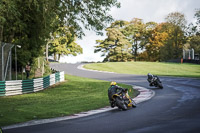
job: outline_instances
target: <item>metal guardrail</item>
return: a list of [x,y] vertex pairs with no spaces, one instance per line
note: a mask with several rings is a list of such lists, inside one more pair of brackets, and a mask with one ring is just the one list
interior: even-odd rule
[[183,63],[187,63],[200,64],[200,60],[187,59],[183,59]]
[[5,96],[16,95],[28,93],[36,92],[44,89],[59,82],[65,81],[64,80],[64,72],[57,72],[55,73],[45,77],[41,78],[26,80],[18,80],[4,81],[0,81],[0,96]]

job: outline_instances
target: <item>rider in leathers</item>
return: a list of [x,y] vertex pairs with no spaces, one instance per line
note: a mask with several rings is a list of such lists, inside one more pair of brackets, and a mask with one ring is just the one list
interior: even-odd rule
[[153,86],[154,84],[153,85],[154,81],[155,76],[157,78],[159,82],[161,82],[159,78],[155,75],[153,75],[150,73],[147,74],[148,78],[149,79],[147,79],[149,83],[149,86]]
[[114,100],[113,101],[112,96],[118,92],[119,90],[123,90],[124,89],[116,85],[118,84],[115,82],[111,82],[110,86],[108,90],[108,95],[111,106],[112,107],[116,106],[115,105]]
[[153,80],[154,76],[150,73],[147,74],[148,78],[149,79],[147,79],[149,83],[149,86],[153,86]]

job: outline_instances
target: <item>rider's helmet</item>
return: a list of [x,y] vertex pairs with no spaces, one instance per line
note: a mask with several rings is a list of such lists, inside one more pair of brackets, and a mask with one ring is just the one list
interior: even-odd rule
[[112,85],[116,85],[117,83],[113,81],[109,84],[112,86]]
[[150,73],[147,74],[147,75],[149,79],[152,79],[153,77],[154,76]]

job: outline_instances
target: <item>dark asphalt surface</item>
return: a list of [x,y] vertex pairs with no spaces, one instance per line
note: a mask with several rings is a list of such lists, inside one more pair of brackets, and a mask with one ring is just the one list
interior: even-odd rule
[[71,120],[67,120],[58,122],[54,122],[46,124],[37,125],[5,130],[4,133],[70,133],[200,133],[200,79],[184,78],[164,77],[160,77],[165,89],[158,89],[153,87],[149,87],[145,76],[123,74],[105,73],[85,71],[81,70],[77,70],[77,66],[81,64],[51,64],[53,68],[65,71],[65,73],[78,76],[98,79],[112,81],[145,87],[154,90],[156,94],[153,98],[148,101],[138,104],[137,108],[125,111],[115,110],[91,116]]

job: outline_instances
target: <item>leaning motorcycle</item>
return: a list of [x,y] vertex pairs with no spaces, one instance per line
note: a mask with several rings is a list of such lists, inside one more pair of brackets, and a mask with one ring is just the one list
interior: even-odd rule
[[114,99],[115,107],[116,105],[119,109],[126,110],[131,107],[136,107],[136,103],[131,99],[128,93],[128,89],[124,89],[126,90],[121,90],[117,93],[112,96],[113,101]]
[[148,76],[147,80],[150,84],[150,86],[160,87],[158,88],[163,89],[163,87],[162,83],[158,77],[159,76],[154,76],[150,79]]

